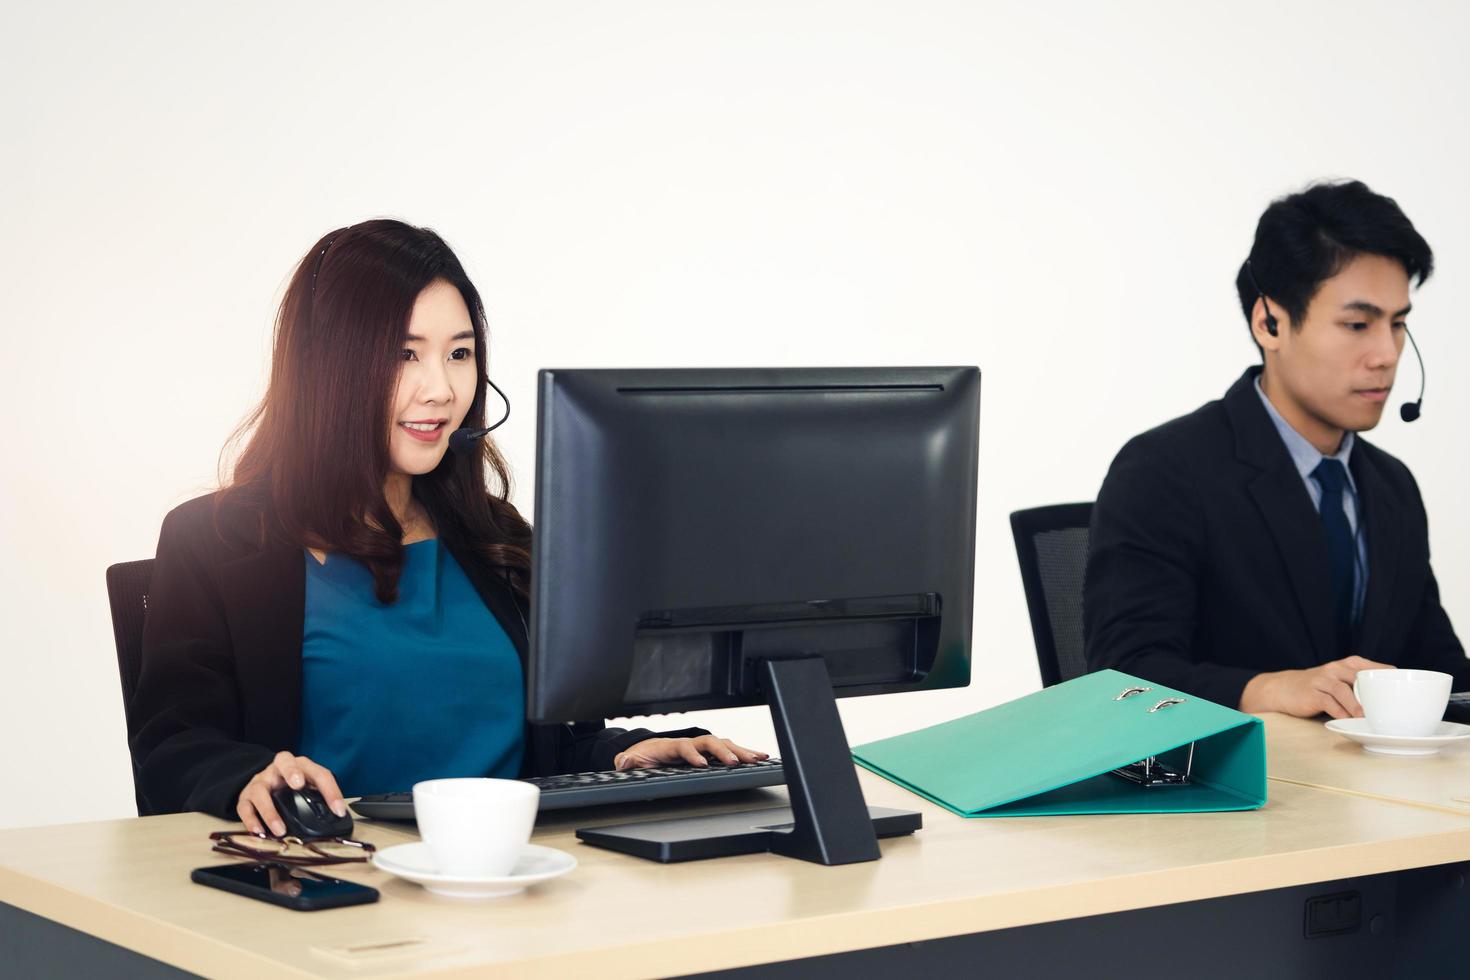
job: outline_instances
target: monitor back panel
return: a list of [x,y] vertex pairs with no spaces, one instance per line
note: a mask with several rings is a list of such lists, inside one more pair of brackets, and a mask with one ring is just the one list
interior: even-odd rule
[[821,654],[840,696],[965,685],[969,678],[976,502],[979,372],[974,368],[869,368],[855,369],[550,370],[540,373],[528,709],[533,720],[564,721],[760,703],[760,660],[770,657]]

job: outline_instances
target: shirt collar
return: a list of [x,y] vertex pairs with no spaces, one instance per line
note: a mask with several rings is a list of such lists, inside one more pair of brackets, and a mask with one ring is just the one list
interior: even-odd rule
[[1264,393],[1258,375],[1254,382],[1256,392],[1284,443],[1298,472],[1304,480],[1308,479],[1323,459],[1332,458],[1341,462],[1348,473],[1348,483],[1355,495],[1356,489],[1349,463],[1351,452],[1355,443],[1355,433],[1349,431],[1345,433],[1338,451],[1329,457],[1319,451],[1284,419]]

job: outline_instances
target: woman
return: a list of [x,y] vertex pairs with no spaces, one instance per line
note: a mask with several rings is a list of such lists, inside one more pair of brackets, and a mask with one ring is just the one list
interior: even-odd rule
[[676,762],[753,761],[767,757],[696,729],[664,734],[603,728],[603,724],[532,725],[525,722],[523,682],[531,529],[508,500],[508,467],[488,437],[466,454],[446,454],[451,431],[485,426],[485,315],[477,292],[448,246],[433,231],[378,219],[327,234],[297,266],[279,311],[269,391],[242,428],[252,433],[226,488],[178,507],[164,520],[150,584],[140,679],[128,713],[142,794],[153,813],[197,810],[240,819],[252,833],[285,833],[269,794],[274,788],[315,785],[338,815],[346,813],[343,796],[404,790],[420,779],[454,775],[530,776]]

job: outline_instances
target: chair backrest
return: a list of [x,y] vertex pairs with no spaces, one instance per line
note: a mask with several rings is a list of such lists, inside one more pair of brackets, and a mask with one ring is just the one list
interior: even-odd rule
[[[105,572],[124,704],[125,717],[140,675],[143,632],[153,558],[111,565]],[[136,765],[133,766],[135,794],[139,815],[145,815],[149,809],[138,785]],[[131,741],[131,719],[128,719],[128,734]]]
[[1047,506],[1013,512],[1010,516],[1043,686],[1050,686],[1086,673],[1082,608],[1083,586],[1089,546],[1089,528],[1093,504],[1089,502]]

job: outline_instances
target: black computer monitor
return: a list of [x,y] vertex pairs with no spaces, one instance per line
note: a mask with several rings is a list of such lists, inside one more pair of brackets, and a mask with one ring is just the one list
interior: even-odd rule
[[962,368],[547,370],[540,372],[528,696],[530,720],[550,722],[769,703],[797,823],[771,849],[833,863],[879,856],[832,697],[964,686],[969,682],[976,504],[979,370]]

